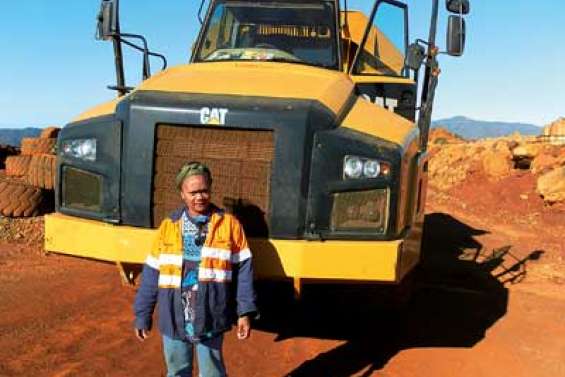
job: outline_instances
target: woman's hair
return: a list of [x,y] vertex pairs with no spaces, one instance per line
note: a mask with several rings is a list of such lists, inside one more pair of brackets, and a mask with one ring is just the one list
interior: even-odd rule
[[191,176],[201,175],[205,177],[209,187],[212,183],[211,173],[208,167],[204,164],[200,162],[196,161],[191,161],[182,166],[177,175],[175,180],[177,188],[180,190],[185,179]]

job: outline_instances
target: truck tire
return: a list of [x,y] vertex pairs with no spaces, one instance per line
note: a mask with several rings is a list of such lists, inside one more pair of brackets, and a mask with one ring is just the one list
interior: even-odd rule
[[60,128],[55,126],[51,126],[53,127],[48,127],[42,130],[42,131],[39,137],[42,139],[44,139],[57,138],[60,130]]
[[23,176],[26,174],[31,160],[31,156],[19,155],[21,156],[11,156],[7,157],[5,163],[6,169],[6,176]]
[[47,154],[53,154],[56,143],[56,139],[52,138],[43,139],[41,138],[23,138],[21,142],[21,151],[22,155]]
[[5,181],[0,181],[0,214],[9,217],[24,217],[35,216],[44,213],[53,207],[53,203],[52,196],[48,194],[42,189],[15,182]]
[[56,155],[39,154],[32,156],[27,173],[25,177],[26,184],[40,188],[52,190],[54,186],[55,173],[56,169]]
[[9,176],[7,175],[5,170],[0,170],[0,182],[13,182],[23,184],[25,183],[24,177],[13,176]]

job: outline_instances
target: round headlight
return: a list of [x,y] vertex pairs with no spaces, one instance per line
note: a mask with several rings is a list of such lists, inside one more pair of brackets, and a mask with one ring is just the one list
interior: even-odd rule
[[346,177],[351,178],[360,178],[363,172],[363,164],[360,158],[356,157],[347,157],[344,164],[344,172]]
[[363,175],[368,178],[376,178],[380,173],[380,164],[378,161],[374,160],[368,160],[364,162],[363,171]]
[[82,157],[91,155],[94,150],[95,152],[95,146],[92,144],[94,144],[92,140],[84,140],[79,146],[79,155]]

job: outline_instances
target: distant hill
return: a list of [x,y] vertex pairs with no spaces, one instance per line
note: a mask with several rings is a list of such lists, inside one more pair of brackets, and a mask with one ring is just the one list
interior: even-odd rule
[[35,137],[39,136],[42,130],[41,128],[28,127],[26,128],[18,128],[20,129],[12,128],[11,129],[5,128],[0,128],[0,144],[5,144],[20,147],[21,139],[27,137]]
[[437,120],[432,122],[432,128],[444,128],[451,132],[456,134],[466,139],[475,139],[491,137],[499,137],[508,135],[517,132],[523,135],[538,135],[542,133],[543,129],[532,124],[505,122],[482,121],[460,116],[450,118]]

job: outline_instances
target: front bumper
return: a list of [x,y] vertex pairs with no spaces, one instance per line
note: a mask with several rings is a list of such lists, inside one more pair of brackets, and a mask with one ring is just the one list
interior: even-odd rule
[[[360,241],[342,240],[320,241],[260,239],[249,239],[250,245],[253,253],[256,276],[263,279],[294,278],[398,282],[417,263],[419,252],[419,235],[409,233],[404,239],[385,241]],[[151,247],[156,230],[104,223],[55,213],[45,216],[45,249],[48,251],[106,261],[130,263],[143,263]],[[410,239],[418,241],[414,243]]]

